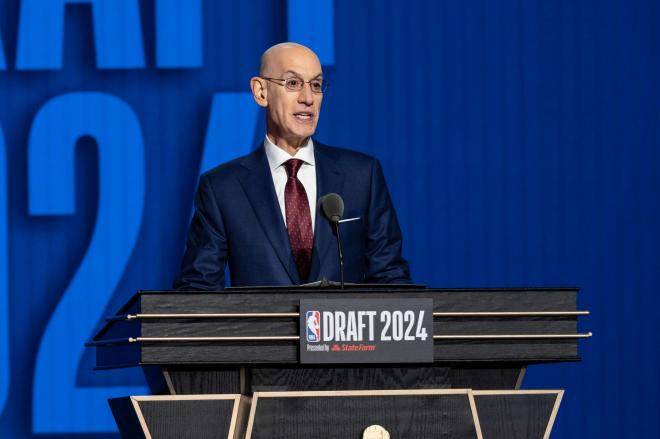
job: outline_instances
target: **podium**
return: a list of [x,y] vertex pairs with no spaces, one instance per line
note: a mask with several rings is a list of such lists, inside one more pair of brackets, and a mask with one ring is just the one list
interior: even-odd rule
[[[153,396],[126,396],[109,402],[123,438],[233,438],[360,437],[549,438],[564,390],[519,390],[527,365],[579,360],[578,341],[592,334],[578,332],[577,320],[589,312],[576,310],[577,288],[441,289],[395,286],[361,286],[345,289],[292,287],[227,289],[221,292],[140,291],[108,321],[88,345],[95,347],[97,369],[142,366]],[[388,298],[424,298],[433,300],[433,362],[418,364],[301,364],[299,359],[300,325],[299,305],[301,299],[383,299]]]

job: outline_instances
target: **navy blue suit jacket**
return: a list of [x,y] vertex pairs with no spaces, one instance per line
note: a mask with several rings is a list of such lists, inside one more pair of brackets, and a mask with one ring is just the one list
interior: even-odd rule
[[[201,176],[195,202],[195,212],[190,227],[180,275],[173,285],[177,290],[217,290],[225,287],[225,263],[228,263],[232,286],[292,285],[301,283],[289,242],[287,231],[277,199],[265,150],[261,147],[250,154],[217,167]],[[345,281],[357,283],[410,283],[409,266],[402,256],[402,241],[400,229],[379,162],[374,158],[358,152],[326,146],[314,141],[314,148],[318,198],[333,191],[343,197],[345,204],[344,219],[359,217],[359,220],[340,224],[345,270]],[[324,279],[339,281],[339,266],[335,237],[331,225],[317,212],[311,266],[308,282]]]

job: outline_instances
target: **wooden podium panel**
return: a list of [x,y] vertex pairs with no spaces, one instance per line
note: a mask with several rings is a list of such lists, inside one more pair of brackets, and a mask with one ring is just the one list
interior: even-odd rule
[[[346,367],[317,365],[316,367],[308,366],[300,366],[296,368],[273,368],[253,367],[250,371],[250,388],[251,392],[316,391],[359,390],[389,390],[412,389],[447,389],[452,387],[449,378],[450,369],[441,367],[393,367],[389,365],[383,365],[379,367]],[[469,388],[464,385],[461,389]]]
[[531,390],[495,391],[473,391],[474,398],[476,405],[484,438],[531,439],[548,439],[550,435],[563,394],[563,390]]
[[185,396],[135,396],[111,399],[109,403],[123,438],[138,439],[239,439],[244,437],[245,422],[248,412],[249,398],[239,395],[189,395]]
[[299,304],[301,299],[335,299],[422,298],[433,300],[434,363],[459,363],[491,365],[495,362],[525,364],[562,361],[579,361],[578,340],[592,335],[577,333],[577,318],[589,312],[576,310],[577,289],[567,288],[470,289],[378,288],[362,287],[348,290],[293,287],[278,288],[230,289],[220,292],[190,292],[144,291],[138,293],[109,320],[88,345],[96,347],[98,369],[141,365],[188,366],[213,364],[279,366],[299,364]]
[[456,439],[482,439],[471,391],[466,389],[455,390],[351,391],[305,392],[254,392],[246,436],[246,439],[288,439],[317,437],[343,439],[350,438],[361,439],[366,428],[376,424],[387,430],[392,438],[414,438],[419,439],[445,437]]

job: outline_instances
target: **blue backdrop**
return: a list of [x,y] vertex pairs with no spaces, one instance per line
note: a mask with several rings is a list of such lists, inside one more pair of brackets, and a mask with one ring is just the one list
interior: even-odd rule
[[580,286],[579,308],[593,311],[580,329],[596,335],[582,344],[583,363],[530,367],[524,387],[567,389],[552,437],[614,438],[651,436],[659,430],[660,320],[654,314],[660,304],[660,226],[660,94],[660,7],[656,0],[367,1],[159,0],[1,0],[0,5],[0,436],[5,437],[117,437],[105,400],[110,396],[146,393],[139,371],[92,372],[93,356],[83,348],[105,315],[111,314],[137,289],[168,288],[177,271],[199,172],[249,151],[264,137],[263,115],[248,95],[248,80],[257,71],[259,53],[275,42],[294,40],[309,44],[320,55],[329,83],[317,138],[323,142],[363,151],[380,157],[405,235],[404,249],[416,281],[437,287],[500,286]]

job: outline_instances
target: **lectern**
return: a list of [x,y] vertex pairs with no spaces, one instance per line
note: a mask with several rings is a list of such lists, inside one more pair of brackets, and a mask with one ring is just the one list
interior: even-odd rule
[[[363,286],[344,289],[291,287],[230,289],[220,292],[140,291],[109,320],[89,344],[95,347],[97,369],[142,366],[153,396],[130,396],[110,400],[110,405],[123,438],[360,438],[364,437],[419,438],[545,438],[549,436],[564,390],[519,390],[527,366],[531,364],[580,360],[577,341],[592,334],[578,332],[577,318],[589,312],[576,310],[577,288],[431,289],[417,287]],[[368,301],[372,303],[393,299],[432,299],[432,353],[429,362],[365,363],[301,364],[301,300]]]

